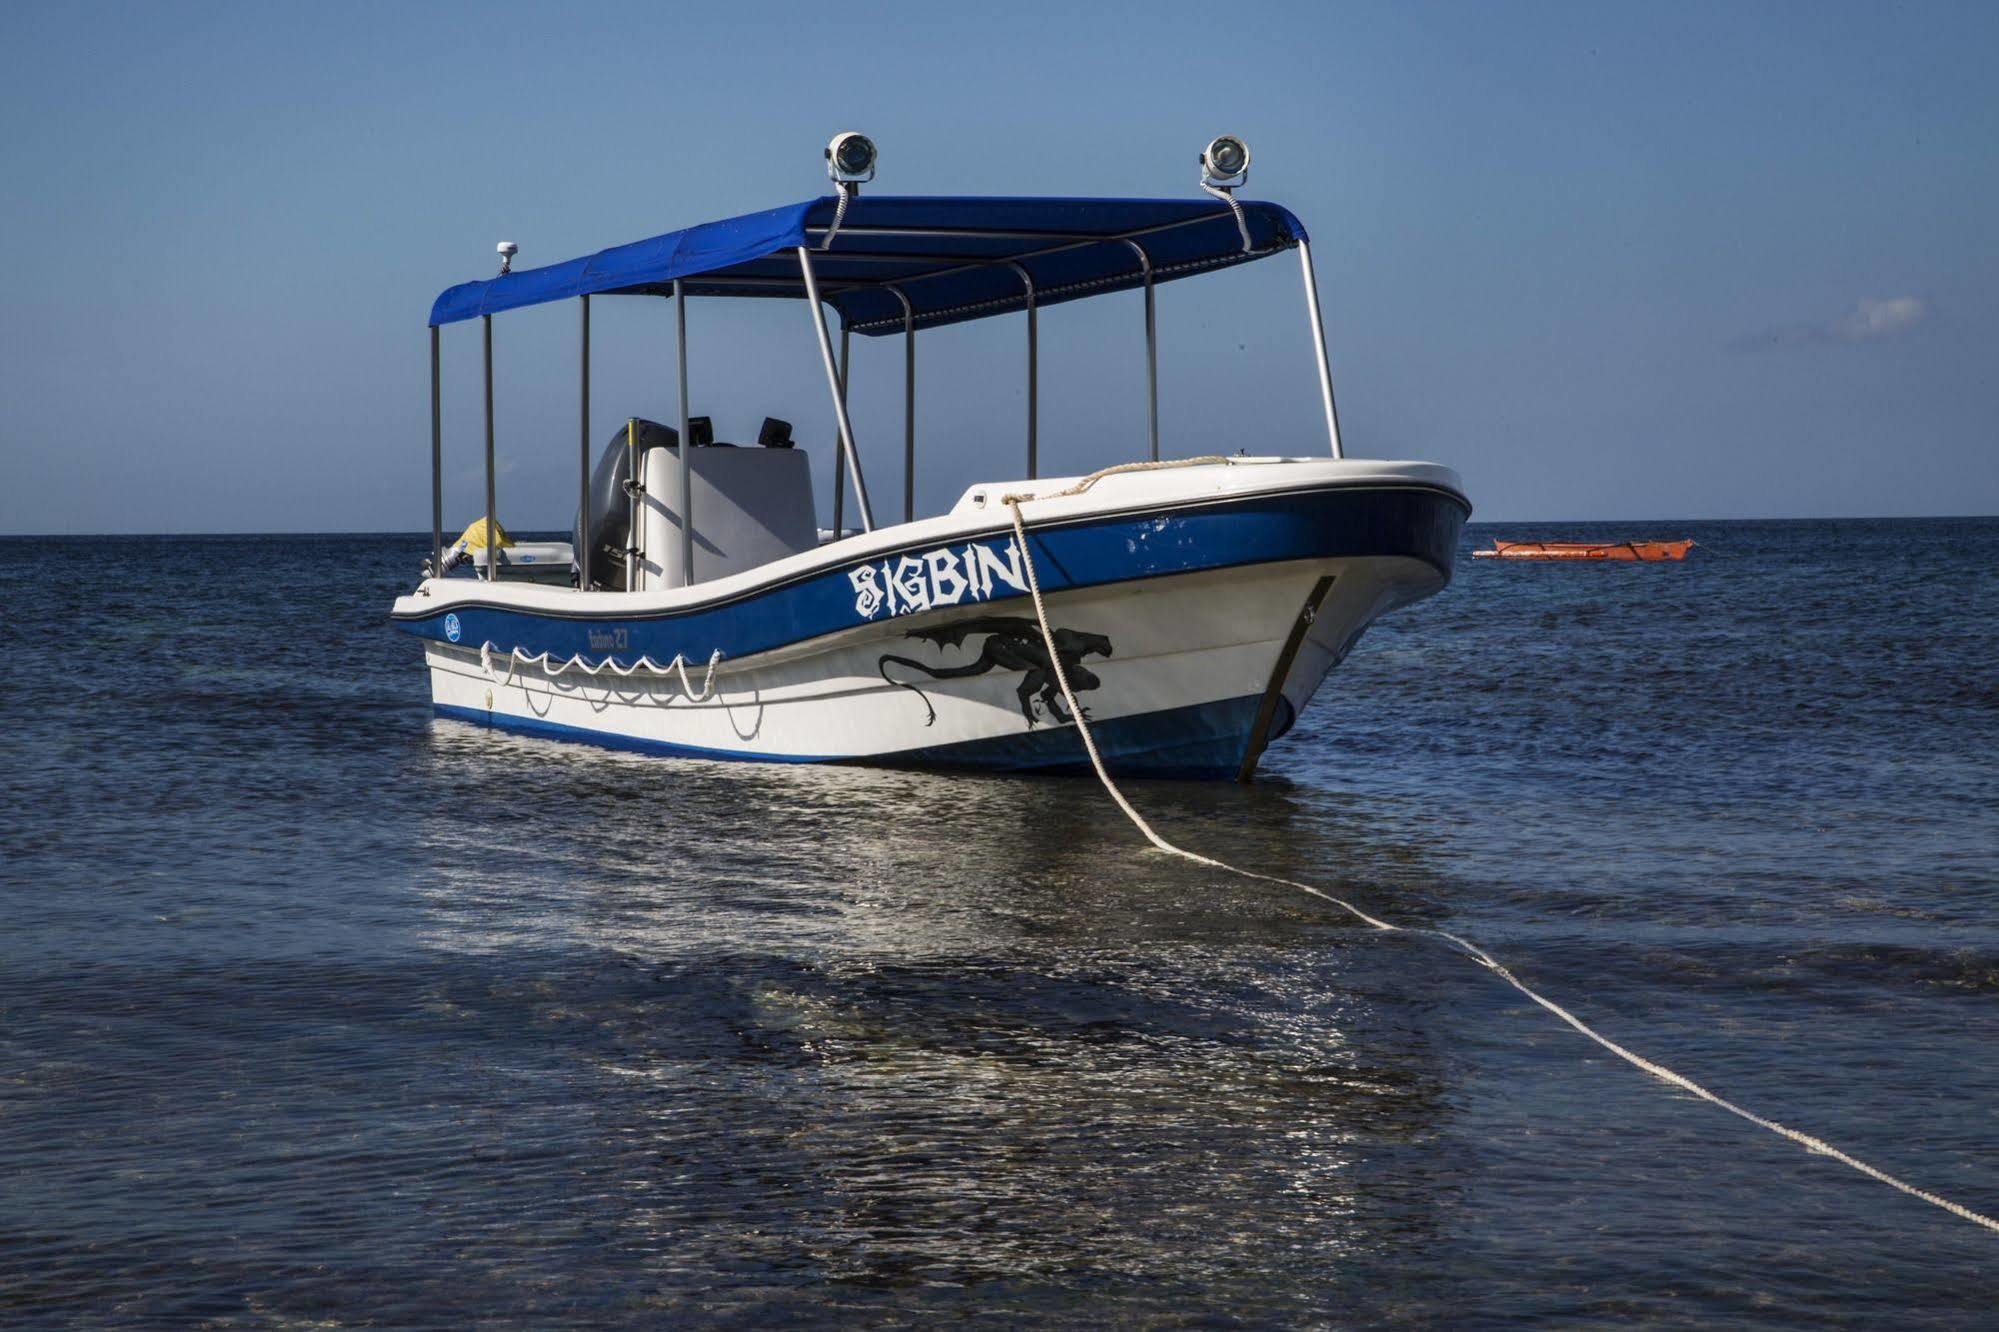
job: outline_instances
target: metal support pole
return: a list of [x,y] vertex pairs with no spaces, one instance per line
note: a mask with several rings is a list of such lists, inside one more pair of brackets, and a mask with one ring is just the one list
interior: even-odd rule
[[1137,241],[1127,239],[1127,243],[1140,260],[1143,272],[1144,319],[1147,357],[1148,418],[1149,459],[1155,462],[1159,460],[1157,349],[1153,267],[1146,251]]
[[686,303],[682,281],[676,277],[673,284],[677,323],[676,341],[678,368],[679,421],[679,467],[681,483],[681,538],[682,556],[680,586],[689,586],[693,581],[694,541],[693,513],[692,444],[689,427],[688,376],[687,364]]
[[[836,449],[833,489],[832,525],[835,540],[841,539],[844,507],[845,477],[844,454]],[[847,401],[850,378],[850,331],[842,324],[839,348],[839,395],[843,404]]]
[[485,463],[485,543],[488,582],[497,581],[495,499],[495,464],[492,351],[492,315],[483,315],[483,332]]
[[443,533],[441,410],[440,328],[434,325],[429,328],[431,385],[431,451],[433,539],[432,577],[441,577],[443,572],[442,539]]
[[640,536],[640,488],[636,450],[636,418],[628,418],[626,433],[627,473],[625,488],[628,498],[628,526],[625,557],[625,591],[636,591],[638,545]]
[[580,332],[579,469],[579,502],[575,556],[578,566],[578,589],[586,592],[591,589],[590,510],[590,433],[590,295],[581,296]]
[[1027,479],[1032,480],[1038,476],[1038,322],[1035,285],[1027,270],[1020,263],[1009,263],[1025,286],[1028,342],[1027,367]]
[[912,306],[906,296],[899,288],[892,287],[888,289],[902,304],[904,317],[905,357],[904,522],[912,522],[914,517],[915,407],[915,332]]
[[1343,456],[1318,292],[1308,241],[1300,240],[1299,247],[1310,325],[1316,351],[1323,403],[1329,437],[1331,455],[1336,459]]
[[807,294],[807,299],[831,393],[833,397],[842,445],[847,464],[851,468],[856,500],[864,531],[873,532],[874,525],[864,480],[854,443],[851,425],[839,375],[835,366],[831,342],[824,320],[817,280],[809,247],[799,246],[797,250]]

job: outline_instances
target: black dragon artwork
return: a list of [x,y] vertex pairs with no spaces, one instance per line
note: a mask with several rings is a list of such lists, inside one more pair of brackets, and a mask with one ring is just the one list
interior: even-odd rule
[[[1024,716],[1031,727],[1039,722],[1034,706],[1037,695],[1048,715],[1063,723],[1073,720],[1062,700],[1060,688],[1037,622],[1023,617],[981,616],[934,628],[910,631],[906,637],[931,642],[940,648],[961,646],[971,635],[987,635],[976,659],[957,666],[932,666],[905,656],[884,653],[877,665],[885,682],[915,692],[927,708],[926,726],[934,724],[937,715],[927,695],[916,684],[890,676],[887,669],[891,663],[918,671],[934,680],[965,678],[996,670],[1024,672],[1016,693]],[[1102,681],[1081,662],[1086,655],[1112,656],[1112,642],[1105,635],[1057,627],[1053,632],[1056,651],[1072,690],[1077,693],[1098,688]]]

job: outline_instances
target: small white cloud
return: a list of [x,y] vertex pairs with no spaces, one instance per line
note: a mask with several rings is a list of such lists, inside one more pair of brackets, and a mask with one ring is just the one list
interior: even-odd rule
[[1922,320],[1926,313],[1926,304],[1920,298],[1905,296],[1886,299],[1860,299],[1849,313],[1823,330],[1830,335],[1844,341],[1859,342],[1894,336],[1909,329]]
[[1895,337],[1918,325],[1928,314],[1927,302],[1915,296],[1883,298],[1862,298],[1846,313],[1825,323],[1780,326],[1737,339],[1731,345],[1740,350],[1753,350],[1785,345],[1812,344],[1857,344]]

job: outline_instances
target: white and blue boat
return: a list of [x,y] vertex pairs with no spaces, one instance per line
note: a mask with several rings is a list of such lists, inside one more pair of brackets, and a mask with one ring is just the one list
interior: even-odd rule
[[[677,231],[549,267],[513,272],[509,244],[500,276],[448,288],[431,309],[433,554],[420,586],[394,603],[393,623],[422,640],[438,715],[512,730],[676,756],[1058,771],[1086,763],[1028,597],[1029,560],[1043,592],[1058,654],[1106,761],[1117,773],[1250,778],[1267,744],[1285,732],[1374,619],[1445,585],[1469,506],[1457,474],[1437,464],[1344,457],[1306,230],[1283,206],[1234,197],[1248,170],[1247,148],[1225,136],[1203,153],[1203,199],[862,197],[875,152],[861,135],[840,135],[826,152],[836,195]],[[578,437],[579,505],[571,548],[513,557],[491,523],[450,577],[442,511],[438,341],[443,326],[478,319],[486,340],[486,513],[494,513],[491,324],[498,313],[560,300],[579,308],[584,400]],[[1249,422],[1223,456],[1160,458],[1153,290],[1157,284],[1297,252],[1330,446],[1322,455],[1259,437]],[[820,528],[808,461],[783,422],[767,419],[755,445],[718,444],[705,418],[687,416],[685,302],[695,297],[801,300],[817,345],[838,435],[831,531]],[[972,484],[947,512],[918,518],[913,507],[915,351],[920,331],[965,320],[1024,315],[1029,346],[1025,474]],[[1131,465],[1084,477],[1039,475],[1036,312],[1048,305],[1125,290],[1144,291],[1150,416]],[[604,295],[665,297],[677,302],[681,411],[677,426],[628,420],[594,459],[588,388],[591,301]],[[903,521],[877,523],[844,397],[846,351],[853,335],[905,340]],[[571,577],[550,582],[549,559],[567,556]]]

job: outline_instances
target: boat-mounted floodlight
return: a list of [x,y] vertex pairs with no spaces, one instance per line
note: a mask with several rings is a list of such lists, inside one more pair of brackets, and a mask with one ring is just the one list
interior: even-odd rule
[[509,241],[500,241],[495,248],[501,259],[500,275],[510,274],[512,261],[519,249],[516,243]]
[[1211,140],[1200,155],[1200,188],[1229,205],[1241,233],[1243,253],[1248,254],[1253,248],[1243,211],[1232,191],[1246,183],[1251,154],[1245,141],[1235,135],[1220,135]]
[[857,195],[860,184],[873,179],[877,157],[876,147],[868,137],[857,132],[847,131],[835,135],[825,150],[827,171],[838,192],[834,219],[819,247],[822,251],[829,248],[842,223],[848,203]]
[[837,185],[846,186],[867,182],[873,178],[877,157],[876,147],[868,137],[857,132],[847,131],[835,135],[825,150],[828,174]]
[[1224,189],[1232,189],[1245,183],[1250,162],[1250,152],[1245,142],[1236,136],[1222,135],[1212,139],[1200,155],[1203,183]]

